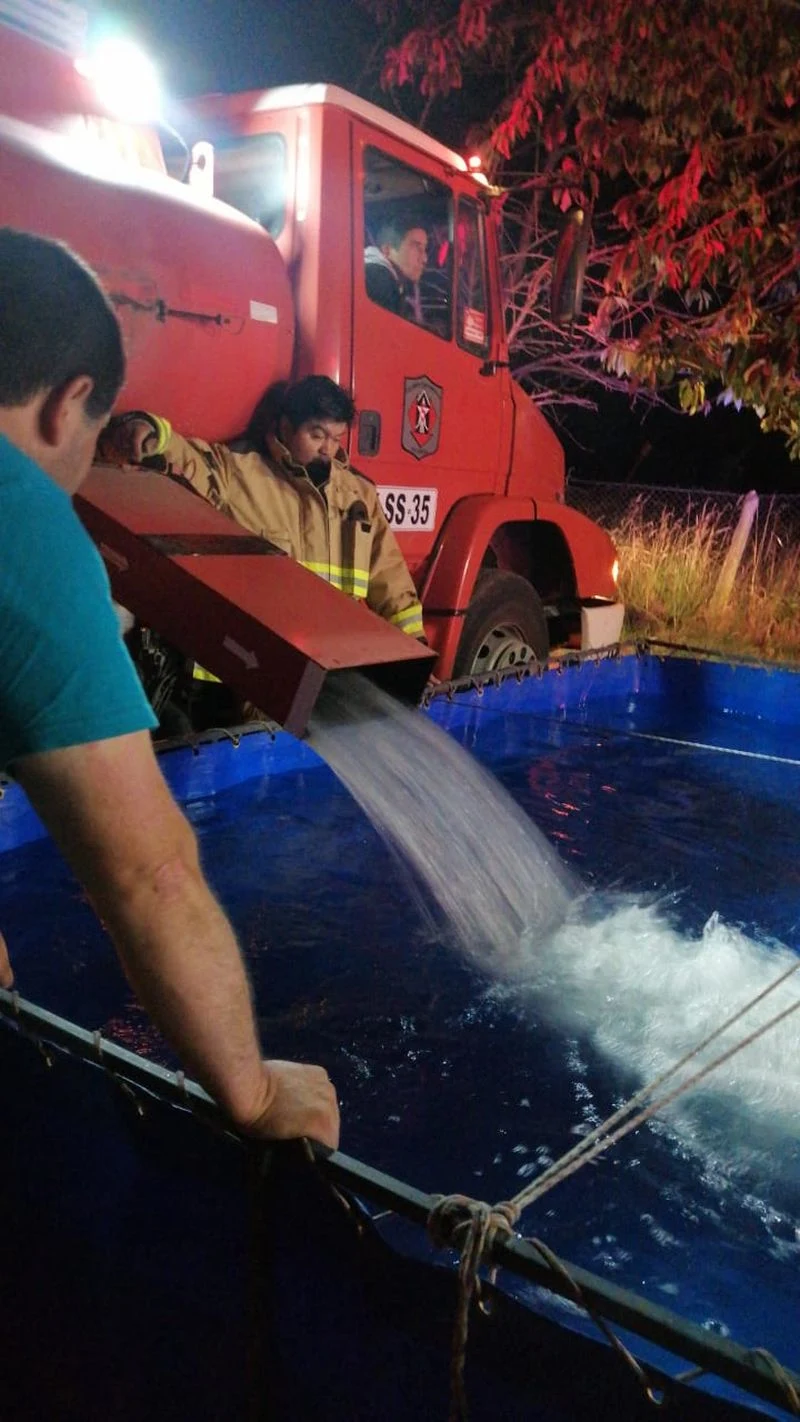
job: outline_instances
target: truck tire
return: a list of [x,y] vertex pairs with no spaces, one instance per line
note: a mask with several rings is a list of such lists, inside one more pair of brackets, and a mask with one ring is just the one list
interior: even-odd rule
[[547,624],[541,600],[531,585],[519,574],[488,568],[479,574],[471,602],[466,614],[453,672],[454,677],[482,674],[525,664],[531,660],[546,661],[549,653],[549,640]]

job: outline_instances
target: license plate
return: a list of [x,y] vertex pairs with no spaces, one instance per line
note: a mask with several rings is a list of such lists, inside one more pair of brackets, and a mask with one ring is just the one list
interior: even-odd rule
[[387,521],[394,531],[431,531],[435,528],[438,493],[437,488],[397,487],[384,486],[377,489]]

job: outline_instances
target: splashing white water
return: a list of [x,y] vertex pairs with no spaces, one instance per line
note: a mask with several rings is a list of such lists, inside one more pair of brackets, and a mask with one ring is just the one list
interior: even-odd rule
[[[760,943],[713,915],[698,938],[674,928],[661,908],[630,897],[605,900],[606,911],[598,917],[590,900],[579,906],[551,937],[531,976],[530,991],[546,1000],[548,1016],[562,1019],[570,1031],[580,1030],[609,1059],[629,1073],[633,1088],[654,1079],[799,961],[787,947]],[[722,1123],[721,1106],[748,1112],[783,1131],[796,1132],[800,1114],[800,1014],[798,1010],[718,1067],[669,1113],[691,1130]],[[680,1080],[800,999],[800,975],[798,971],[737,1022],[680,1072]]]
[[[798,960],[787,947],[759,943],[713,916],[698,939],[673,927],[663,908],[626,895],[588,896],[536,828],[492,775],[429,719],[402,706],[363,679],[347,675],[327,688],[312,721],[312,742],[388,842],[415,871],[445,915],[463,953],[521,1003],[534,999],[570,1032],[580,1034],[627,1075],[631,1091],[656,1077]],[[800,1010],[716,1070],[669,1114],[689,1143],[724,1147],[726,1109],[758,1119],[762,1127],[796,1135],[800,1112]],[[800,971],[701,1055],[698,1066],[800,997]]]

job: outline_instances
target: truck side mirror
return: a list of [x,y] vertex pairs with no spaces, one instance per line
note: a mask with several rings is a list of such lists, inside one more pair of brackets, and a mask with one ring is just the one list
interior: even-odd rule
[[590,236],[590,225],[587,213],[582,208],[574,207],[567,215],[553,261],[553,269],[551,285],[551,316],[554,323],[561,326],[569,324],[581,311],[584,279]]

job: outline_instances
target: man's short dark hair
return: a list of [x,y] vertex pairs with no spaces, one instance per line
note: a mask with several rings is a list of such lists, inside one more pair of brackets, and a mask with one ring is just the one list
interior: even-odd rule
[[269,388],[256,406],[246,431],[239,443],[244,447],[263,448],[267,435],[277,432],[281,419],[286,418],[294,431],[310,420],[326,420],[350,425],[355,417],[355,405],[349,393],[325,375],[311,375],[294,384],[279,382]]
[[418,215],[406,212],[405,214],[396,214],[383,219],[379,224],[376,231],[376,245],[380,248],[387,246],[397,249],[408,232],[415,229],[425,229],[425,224]]
[[97,419],[111,410],[125,377],[125,360],[119,324],[113,309],[93,272],[63,243],[9,228],[0,228],[0,407],[21,406],[41,392],[58,389],[79,376],[89,376],[94,383],[85,407],[88,417]]

